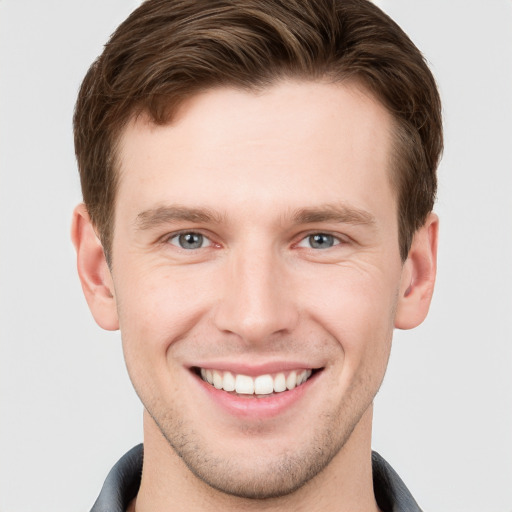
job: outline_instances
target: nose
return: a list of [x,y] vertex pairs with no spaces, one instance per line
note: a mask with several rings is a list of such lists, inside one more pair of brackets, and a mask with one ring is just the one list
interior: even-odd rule
[[217,328],[225,333],[235,334],[243,341],[253,344],[262,344],[270,340],[274,335],[291,333],[297,325],[299,313],[293,294],[292,278],[284,260],[271,249],[264,250],[260,247],[257,249],[248,247],[231,255],[225,265],[222,287],[215,313],[215,321]]

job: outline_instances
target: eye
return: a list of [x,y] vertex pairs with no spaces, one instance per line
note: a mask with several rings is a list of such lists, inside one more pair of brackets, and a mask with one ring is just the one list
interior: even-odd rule
[[303,239],[299,242],[298,246],[301,247],[316,249],[327,249],[339,244],[340,244],[340,240],[334,236],[329,234],[323,233],[316,233],[308,236]]
[[175,235],[168,239],[169,243],[180,248],[188,250],[192,250],[207,247],[212,245],[211,241],[200,233],[192,232],[183,232]]

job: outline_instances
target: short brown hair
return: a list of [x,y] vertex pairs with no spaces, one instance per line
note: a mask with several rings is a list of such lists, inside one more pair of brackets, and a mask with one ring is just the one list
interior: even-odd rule
[[403,261],[407,257],[414,232],[423,225],[434,204],[437,184],[436,171],[442,150],[441,104],[435,81],[420,52],[395,22],[368,0],[147,0],[122,23],[111,37],[102,54],[91,66],[81,86],[74,114],[75,146],[84,201],[100,237],[109,263],[111,246],[118,174],[116,170],[116,147],[121,131],[133,116],[145,112],[155,124],[168,124],[176,107],[186,99],[207,89],[219,86],[233,86],[251,90],[267,86],[282,78],[346,80],[356,80],[374,94],[391,113],[396,123],[392,179],[397,193],[400,252]]

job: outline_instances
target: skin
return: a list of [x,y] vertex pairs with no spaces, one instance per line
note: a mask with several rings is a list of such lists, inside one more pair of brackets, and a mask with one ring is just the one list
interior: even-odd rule
[[[111,269],[107,264],[84,205],[75,210],[72,234],[78,256],[78,268],[85,294],[97,323],[105,329],[120,329],[128,372],[145,408],[144,427],[145,454],[142,485],[132,510],[310,510],[377,511],[372,487],[370,454],[372,403],[385,374],[394,328],[411,328],[422,322],[430,305],[436,269],[437,217],[432,213],[415,235],[408,259],[402,263],[399,253],[396,195],[390,183],[393,120],[383,106],[357,85],[285,81],[257,93],[221,88],[205,92],[184,103],[169,126],[155,126],[143,116],[131,121],[122,135],[118,157],[121,175],[116,205]],[[204,389],[204,384],[190,369],[191,365],[215,369],[224,364],[259,365],[290,363],[321,370],[305,386],[298,400],[269,418],[256,413],[242,416],[225,411]],[[180,247],[179,233],[199,233],[205,242],[197,250]],[[327,234],[325,248],[311,246],[313,234]]]

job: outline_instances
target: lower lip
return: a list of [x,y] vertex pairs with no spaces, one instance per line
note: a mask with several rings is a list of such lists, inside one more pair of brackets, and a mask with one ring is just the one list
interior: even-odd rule
[[275,393],[269,396],[259,398],[254,395],[239,395],[218,389],[203,380],[198,376],[195,377],[201,387],[215,403],[232,415],[248,419],[266,419],[275,417],[283,413],[297,404],[314,383],[321,372],[313,374],[307,381],[293,389],[279,393]]

